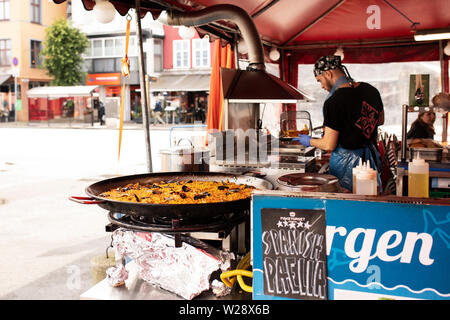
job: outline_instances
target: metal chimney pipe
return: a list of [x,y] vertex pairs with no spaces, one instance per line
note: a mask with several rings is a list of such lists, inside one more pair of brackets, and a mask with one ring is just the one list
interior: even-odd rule
[[228,4],[220,4],[218,5],[214,5],[207,8],[192,12],[183,12],[167,11],[167,16],[162,15],[158,20],[163,23],[169,25],[201,26],[215,21],[224,20],[228,20],[233,22],[237,25],[248,48],[249,63],[248,70],[265,70],[264,55],[263,46],[258,32],[252,19],[245,10],[237,6]]

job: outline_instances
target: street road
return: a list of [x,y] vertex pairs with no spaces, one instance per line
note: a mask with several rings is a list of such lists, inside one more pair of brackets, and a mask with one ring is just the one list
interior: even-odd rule
[[[97,181],[120,175],[146,173],[147,169],[144,133],[142,129],[124,129],[120,161],[117,160],[118,148],[118,130],[105,128],[78,129],[35,127],[0,127],[0,299],[79,299],[80,294],[92,287],[91,278],[90,261],[93,257],[104,253],[110,242],[110,233],[105,233],[105,227],[109,222],[106,216],[107,212],[96,205],[82,205],[68,200],[68,196],[79,195],[84,196],[86,187]],[[151,130],[152,155],[154,172],[160,171],[161,166],[159,153],[160,149],[169,147],[169,129]],[[177,129],[173,138],[190,137],[192,132]]]

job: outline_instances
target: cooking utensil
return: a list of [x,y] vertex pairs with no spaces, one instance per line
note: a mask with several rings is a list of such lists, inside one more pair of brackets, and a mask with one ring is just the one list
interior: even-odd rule
[[189,173],[183,172],[165,172],[161,173],[155,173],[132,175],[113,178],[100,181],[88,186],[85,191],[89,197],[70,197],[69,199],[78,203],[89,204],[97,204],[108,211],[137,216],[158,217],[189,219],[204,218],[242,211],[250,209],[250,198],[238,200],[223,202],[199,204],[158,204],[129,202],[106,199],[99,196],[103,192],[130,184],[138,183],[143,184],[150,184],[165,181],[171,181],[169,182],[194,180],[201,181],[229,181],[238,184],[246,184],[254,187],[258,189],[269,190],[273,189],[273,185],[267,180],[249,176],[210,172]]
[[326,174],[310,173],[295,173],[293,174],[289,174],[279,177],[277,181],[279,185],[279,189],[282,190],[298,192],[339,192],[338,180],[335,176]]
[[[311,116],[308,111],[284,111],[280,116],[280,126],[281,132],[285,132],[292,131],[291,127],[292,128],[301,128],[305,122],[308,128],[305,134],[312,135],[312,127]],[[288,134],[280,134],[280,136],[285,136]],[[298,133],[295,135],[298,136]]]
[[[168,149],[164,149],[160,151],[161,157],[161,166],[163,172],[196,172],[209,171],[209,167],[210,153],[209,149],[205,148],[196,148],[189,139],[185,138],[181,138],[177,143],[175,147]],[[188,146],[180,146],[180,141],[186,140],[191,144]]]

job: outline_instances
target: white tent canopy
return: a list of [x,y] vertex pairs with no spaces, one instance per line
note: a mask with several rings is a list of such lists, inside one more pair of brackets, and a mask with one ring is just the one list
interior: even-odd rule
[[156,81],[150,84],[150,92],[173,91],[209,91],[210,87],[210,74],[189,74],[187,75],[163,75],[159,77]]
[[54,86],[36,87],[31,89],[27,91],[28,98],[60,98],[82,96],[91,96],[92,92],[99,86],[93,85],[91,86]]

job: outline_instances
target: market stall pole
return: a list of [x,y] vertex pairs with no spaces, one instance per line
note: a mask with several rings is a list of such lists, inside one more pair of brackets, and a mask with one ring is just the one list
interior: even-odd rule
[[145,76],[145,63],[143,49],[142,37],[141,16],[141,0],[136,0],[136,16],[137,36],[139,51],[139,72],[140,78],[142,113],[143,117],[143,121],[145,136],[147,163],[148,172],[152,174],[153,170],[151,152],[150,129],[150,120],[148,107],[149,103],[147,93],[149,89],[146,85]]
[[[448,70],[448,60],[446,64],[444,56],[444,51],[443,44],[442,40],[439,40],[439,51],[440,71],[440,81],[442,88],[442,92],[445,92],[448,87],[448,72],[447,74],[447,78],[446,75],[446,65]],[[444,114],[442,118],[443,120],[442,135],[441,140],[443,144],[447,145],[448,118],[448,114],[449,110],[444,110]]]

